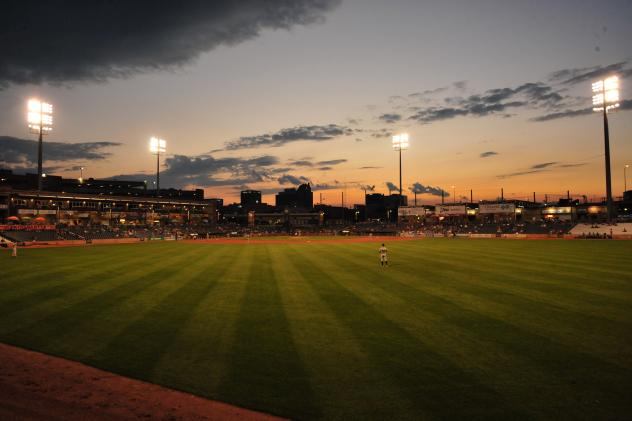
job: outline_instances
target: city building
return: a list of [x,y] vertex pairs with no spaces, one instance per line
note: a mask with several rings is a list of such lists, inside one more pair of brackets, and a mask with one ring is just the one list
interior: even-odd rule
[[310,184],[306,183],[307,184],[302,184],[297,188],[287,188],[275,195],[275,204],[278,210],[289,209],[313,210],[313,193]]

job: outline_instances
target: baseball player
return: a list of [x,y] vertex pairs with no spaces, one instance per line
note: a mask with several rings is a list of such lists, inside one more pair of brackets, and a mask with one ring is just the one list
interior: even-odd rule
[[381,266],[388,266],[388,254],[387,256],[388,251],[383,242],[382,245],[379,249],[378,251],[380,256],[380,260]]

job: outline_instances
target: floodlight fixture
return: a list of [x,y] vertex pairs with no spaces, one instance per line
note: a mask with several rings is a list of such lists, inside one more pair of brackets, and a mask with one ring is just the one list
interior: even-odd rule
[[166,152],[166,140],[155,137],[151,137],[150,140],[150,150],[152,153],[159,154]]
[[156,195],[158,198],[160,190],[159,177],[160,159],[160,155],[166,153],[166,140],[159,138],[155,137],[151,137],[149,147],[151,152],[155,154],[157,158],[156,175]]
[[42,191],[43,183],[43,135],[50,133],[52,131],[53,121],[53,108],[52,104],[36,99],[30,99],[27,103],[27,122],[30,132],[38,135],[38,168],[37,189]]
[[393,135],[392,139],[392,143],[394,150],[404,150],[408,149],[409,145],[409,136],[406,132],[401,134]]
[[597,81],[592,84],[592,89],[593,95],[592,97],[593,111],[604,111],[604,106],[606,112],[619,107],[619,81],[617,76],[610,76],[612,77]]
[[53,119],[53,107],[51,104],[35,99],[30,99],[27,104],[27,120],[29,129],[32,133],[39,134],[47,134],[52,131]]

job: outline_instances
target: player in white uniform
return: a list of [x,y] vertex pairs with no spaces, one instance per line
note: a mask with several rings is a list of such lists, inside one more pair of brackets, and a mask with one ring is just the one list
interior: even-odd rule
[[14,242],[13,244],[12,251],[12,257],[17,257],[17,243]]
[[380,260],[381,266],[385,266],[384,265],[388,266],[388,257],[387,253],[388,251],[383,242],[382,245],[379,249],[378,251],[380,256]]

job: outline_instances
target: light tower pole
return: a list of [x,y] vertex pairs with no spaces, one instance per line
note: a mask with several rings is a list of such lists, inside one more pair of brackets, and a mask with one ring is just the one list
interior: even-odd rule
[[37,188],[40,192],[43,187],[43,135],[48,133],[52,130],[53,118],[53,108],[51,104],[35,99],[30,99],[27,104],[28,111],[27,114],[27,118],[28,126],[31,132],[38,134],[38,163]]
[[608,218],[608,222],[612,221],[614,211],[613,206],[611,182],[611,166],[609,137],[608,114],[609,111],[619,107],[618,76],[613,76],[608,78],[594,82],[592,85],[593,98],[592,96],[593,111],[602,112],[603,117],[604,133],[605,162],[606,182],[606,199]]
[[627,163],[624,167],[624,195],[627,190],[627,169],[628,169],[630,165],[628,164]]
[[166,153],[166,140],[155,137],[150,137],[150,151],[155,154],[157,158],[156,175],[156,197],[158,197],[160,189],[159,178],[160,155]]
[[[409,143],[409,135],[406,133],[401,133],[403,134],[394,135],[392,139],[392,143],[394,150],[399,151],[399,193],[397,209],[402,205],[402,198],[403,194],[402,185],[402,150],[408,149]],[[398,210],[397,221],[398,226],[399,224],[399,212]]]
[[403,191],[402,188],[402,150],[408,149],[409,143],[409,136],[407,133],[404,133],[393,136],[392,141],[393,146],[394,150],[399,151],[399,185],[400,205],[401,203],[401,199]]

